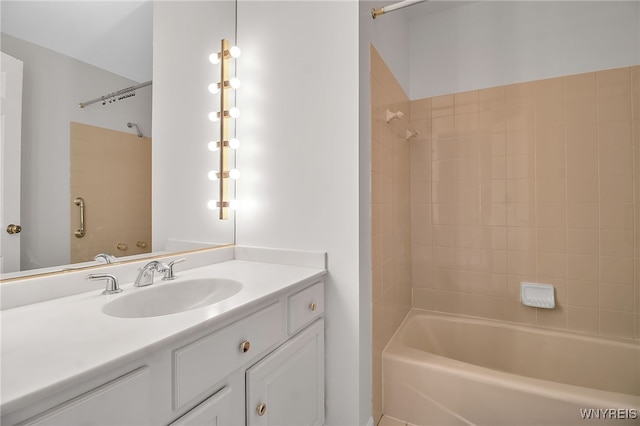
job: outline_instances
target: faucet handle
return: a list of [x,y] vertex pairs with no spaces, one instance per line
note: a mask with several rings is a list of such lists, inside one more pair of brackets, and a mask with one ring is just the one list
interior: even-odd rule
[[165,274],[162,280],[166,281],[168,280],[172,280],[177,278],[174,274],[173,270],[173,266],[176,264],[186,261],[186,258],[182,258],[173,261],[165,265],[163,265],[164,267],[164,272]]
[[105,290],[102,293],[103,295],[114,294],[122,292],[123,290],[119,288],[118,280],[114,275],[108,274],[89,274],[84,278],[88,281],[101,280],[105,280],[107,281]]
[[95,261],[104,260],[105,263],[108,264],[115,262],[117,262],[117,258],[114,256],[110,254],[106,253],[98,253],[94,258]]

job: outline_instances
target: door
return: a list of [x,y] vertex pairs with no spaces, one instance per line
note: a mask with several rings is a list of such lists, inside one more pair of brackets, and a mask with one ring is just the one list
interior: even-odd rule
[[147,365],[135,370],[60,405],[33,420],[21,424],[32,426],[72,425],[95,426],[131,425],[141,426],[150,425],[152,405],[150,394],[151,371]]
[[22,102],[23,62],[2,52],[1,61],[0,102],[0,226],[0,274],[20,271],[20,193],[21,149],[21,122]]
[[231,424],[231,397],[232,391],[230,385],[219,391],[175,421],[169,426],[227,426]]
[[324,320],[320,319],[247,370],[246,374],[247,396],[247,425],[307,426],[324,424]]

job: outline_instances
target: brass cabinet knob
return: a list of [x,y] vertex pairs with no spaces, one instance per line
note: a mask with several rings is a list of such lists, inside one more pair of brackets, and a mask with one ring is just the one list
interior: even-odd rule
[[315,311],[317,307],[317,306],[315,302],[311,302],[313,303],[310,303],[309,308],[311,311]]
[[267,407],[265,403],[261,403],[257,405],[256,410],[259,416],[263,416],[266,412]]
[[16,234],[20,233],[22,229],[20,225],[11,224],[7,226],[6,232],[9,234]]
[[136,246],[140,248],[145,248],[147,247],[147,243],[142,241],[137,241]]
[[125,251],[129,248],[128,247],[126,244],[122,243],[118,243],[116,247],[116,248],[121,251]]
[[240,346],[241,351],[244,353],[248,352],[250,348],[250,342],[245,340],[245,341],[242,342]]

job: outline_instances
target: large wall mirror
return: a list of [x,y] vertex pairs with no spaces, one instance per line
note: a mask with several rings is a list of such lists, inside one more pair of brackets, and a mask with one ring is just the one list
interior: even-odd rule
[[[20,136],[13,141],[4,134],[0,228],[2,243],[2,278],[11,278],[88,264],[97,253],[105,252],[120,258],[150,256],[163,252],[234,243],[234,218],[220,224],[215,213],[207,211],[207,173],[215,165],[207,164],[206,147],[215,132],[214,125],[191,115],[167,122],[166,117],[182,113],[185,107],[176,101],[175,92],[189,99],[201,98],[214,74],[201,49],[178,45],[172,49],[181,56],[180,66],[195,73],[176,75],[167,68],[174,68],[163,52],[168,47],[165,40],[179,40],[183,27],[154,19],[157,9],[170,8],[175,15],[196,16],[212,21],[212,34],[203,34],[203,46],[210,45],[211,53],[218,48],[220,37],[235,38],[235,1],[208,2],[98,1],[9,1],[0,2],[1,27],[0,44],[2,52],[22,62],[22,98]],[[18,152],[20,168],[4,167],[9,156],[4,153]],[[3,86],[12,84],[11,76],[7,77],[3,60]],[[210,100],[204,97],[202,116],[207,117]],[[170,168],[166,168],[166,152],[175,152]],[[9,233],[9,225],[20,225],[20,233]],[[16,203],[19,199],[19,214],[10,213]],[[158,179],[168,191],[158,190]],[[134,91],[116,92],[141,85]],[[78,104],[98,100],[82,108]],[[10,122],[4,122],[4,130],[10,129]]]

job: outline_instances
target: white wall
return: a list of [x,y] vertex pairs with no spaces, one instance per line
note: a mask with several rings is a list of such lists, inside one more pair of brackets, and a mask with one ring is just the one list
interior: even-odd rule
[[151,136],[151,91],[149,87],[138,90],[136,96],[116,103],[103,106],[97,103],[80,110],[78,103],[133,85],[135,82],[33,44],[2,34],[2,51],[24,62],[22,135],[21,222],[21,269],[31,269],[69,263],[69,252],[71,195],[69,185],[69,167],[70,121],[128,132],[134,132],[126,126],[126,122],[137,122],[146,136]]
[[209,54],[220,51],[220,42],[223,37],[235,45],[235,3],[231,1],[156,1],[154,5],[154,100],[153,117],[154,135],[152,155],[152,167],[153,185],[152,193],[153,251],[162,250],[168,238],[190,241],[228,244],[234,242],[234,218],[232,213],[227,221],[218,220],[218,210],[208,210],[207,201],[218,199],[218,185],[207,178],[209,170],[219,170],[218,154],[207,150],[208,141],[219,141],[219,124],[208,121],[208,113],[219,109],[219,97],[208,92],[208,84],[220,81],[220,66],[209,63]]
[[[329,264],[326,293],[326,367],[327,425],[365,425],[369,417],[368,400],[370,394],[369,371],[362,375],[359,367],[368,363],[370,352],[368,329],[362,330],[361,319],[369,314],[369,299],[361,305],[359,276],[358,171],[358,48],[357,2],[260,2],[239,1],[238,6],[238,44],[242,50],[237,72],[243,84],[238,94],[238,106],[241,111],[237,132],[242,144],[238,153],[238,167],[242,173],[237,189],[241,207],[236,216],[238,244],[328,252]],[[153,163],[154,241],[181,233],[184,238],[204,237],[218,221],[205,206],[211,194],[202,190],[206,173],[215,162],[206,148],[213,128],[206,118],[214,104],[205,88],[213,77],[207,57],[221,37],[234,39],[233,19],[219,12],[220,2],[182,2],[157,2],[154,7],[154,140]]]
[[482,1],[429,15],[416,17],[410,21],[410,98],[414,99],[578,73],[640,64],[640,1]]
[[328,252],[329,272],[326,289],[326,425],[365,425],[371,413],[361,407],[361,394],[369,398],[368,371],[364,377],[359,366],[368,362],[370,348],[359,344],[369,330],[361,330],[361,318],[370,309],[360,301],[359,264],[358,97],[358,3],[354,1],[286,1],[280,2],[240,1],[238,5],[238,43],[244,52],[238,67],[238,75],[243,83],[238,102],[243,114],[238,125],[238,134],[243,144],[239,153],[238,165],[243,174],[238,184],[238,197],[243,207],[237,212],[237,243],[242,244]]

